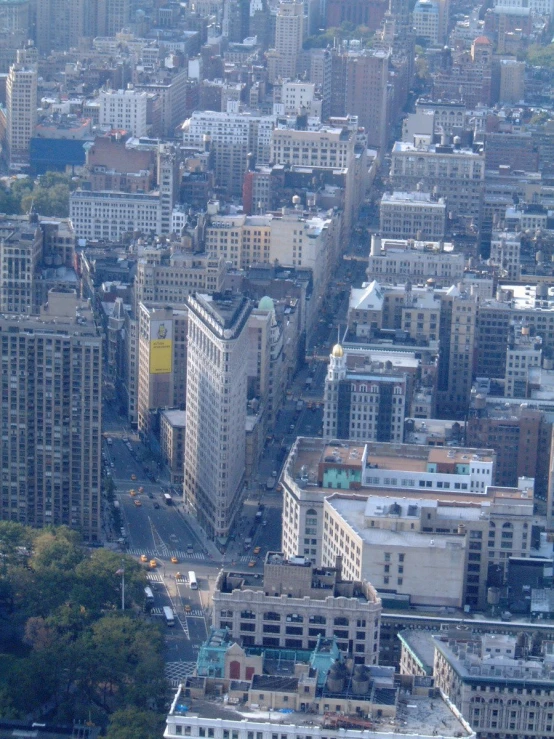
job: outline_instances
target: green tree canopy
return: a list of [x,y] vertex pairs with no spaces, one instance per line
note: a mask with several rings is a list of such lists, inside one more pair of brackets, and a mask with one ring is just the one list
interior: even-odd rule
[[11,214],[27,214],[32,208],[41,215],[47,216],[64,217],[69,216],[69,195],[77,187],[78,183],[73,177],[60,172],[48,172],[34,180],[30,177],[23,177],[13,180],[9,186],[0,186],[0,212]]
[[373,44],[375,33],[365,26],[354,26],[352,22],[345,21],[338,27],[332,27],[327,29],[322,33],[307,37],[304,42],[304,49],[317,48],[326,48],[333,45],[335,41],[340,42],[355,40],[359,40],[364,48],[370,48]]
[[544,67],[550,69],[554,69],[554,43],[550,43],[549,45],[543,46],[536,44],[530,46],[527,53],[527,60],[530,65]]
[[[89,552],[75,532],[63,526],[34,531],[13,523],[0,523],[0,552],[6,552],[0,571],[0,716],[16,718],[47,705],[50,718],[67,722],[91,719],[105,727],[111,714],[117,711],[154,708],[162,704],[166,687],[163,661],[164,641],[161,627],[143,617],[145,573],[134,560],[102,549]],[[121,567],[125,572],[125,612],[121,611]]]
[[163,723],[154,713],[143,711],[139,711],[132,709],[126,709],[114,713],[109,724],[106,739],[159,739],[163,731]]

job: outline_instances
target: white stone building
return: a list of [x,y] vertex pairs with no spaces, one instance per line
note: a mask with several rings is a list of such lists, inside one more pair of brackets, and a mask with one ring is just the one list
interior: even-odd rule
[[100,240],[118,241],[125,233],[138,232],[146,234],[161,234],[161,201],[158,193],[130,193],[107,191],[94,191],[76,190],[70,194],[70,216],[77,238]]
[[148,93],[130,88],[123,90],[107,90],[100,92],[99,98],[100,108],[100,125],[109,126],[115,130],[126,130],[133,136],[138,138],[146,136],[148,132],[147,117]]
[[368,275],[383,284],[390,283],[395,284],[409,280],[413,283],[420,284],[432,279],[436,287],[448,287],[461,281],[464,275],[465,259],[463,253],[455,253],[451,243],[445,243],[441,241],[388,238],[381,238],[372,234],[370,254],[368,260]]
[[24,54],[18,51],[18,61],[10,66],[6,82],[6,122],[5,141],[7,148],[7,156],[11,167],[17,168],[22,165],[28,165],[29,159],[29,148],[31,139],[34,135],[37,123],[37,86],[38,74],[36,65],[24,62]]
[[524,324],[514,322],[512,328],[513,334],[508,343],[506,355],[506,369],[504,393],[506,397],[526,398],[529,394],[530,372],[532,368],[540,368],[542,363],[542,338],[538,336],[531,336],[529,327]]
[[444,198],[433,197],[433,194],[415,190],[415,192],[400,192],[384,193],[380,201],[380,230],[381,236],[405,239],[416,239],[422,241],[439,241],[445,237],[447,209]]
[[316,86],[313,82],[285,80],[280,89],[280,99],[275,102],[282,104],[285,115],[304,114],[311,116],[321,117],[321,100],[316,99]]
[[281,553],[267,553],[263,580],[245,575],[221,572],[217,580],[213,601],[213,623],[216,628],[228,628],[233,637],[241,640],[243,645],[257,645],[271,648],[314,649],[319,638],[336,638],[339,649],[345,654],[350,653],[356,663],[376,664],[379,647],[379,631],[381,602],[376,591],[369,582],[344,579],[334,565],[328,565],[323,569],[314,567],[310,560],[300,557],[286,559]]
[[[424,502],[418,499],[398,498],[398,502],[377,497],[353,499],[334,494],[325,500],[323,529],[322,564],[327,565],[338,552],[342,553],[345,573],[357,572],[366,578],[371,572],[381,592],[409,596],[411,604],[460,607],[464,604],[464,582],[467,542],[464,537],[423,532],[420,509]],[[424,504],[430,508],[436,507],[436,501],[427,500]]]
[[424,190],[436,192],[438,196],[445,199],[448,210],[453,216],[471,219],[476,226],[480,224],[484,183],[485,163],[484,154],[452,144],[442,145],[430,143],[430,137],[414,137],[414,143],[396,142],[393,147],[392,152],[390,176],[394,190],[405,191],[414,191],[421,181]]
[[403,442],[403,436],[408,380],[405,374],[385,370],[381,373],[360,370],[348,371],[344,349],[338,343],[331,352],[325,384],[324,401],[323,434],[326,439],[348,439],[362,441],[370,441]]
[[304,35],[304,7],[302,3],[295,0],[284,0],[279,3],[275,24],[275,48],[268,59],[268,69],[270,77],[270,82],[274,83],[279,78],[295,79],[298,71],[299,61]]
[[186,394],[187,426],[185,446],[185,468],[184,499],[188,511],[193,514],[209,536],[213,538],[226,536],[240,507],[244,490],[247,395],[247,370],[248,338],[247,323],[251,308],[249,301],[245,297],[198,293],[187,299],[189,315]]
[[243,177],[249,165],[253,163],[249,159],[249,155],[253,155],[256,165],[269,164],[272,131],[275,125],[275,115],[261,115],[254,111],[232,112],[194,111],[191,117],[184,122],[182,127],[183,141],[186,146],[193,146],[212,151],[214,158],[214,170],[217,185],[232,194],[242,195]]
[[319,438],[301,438],[296,441],[286,461],[281,479],[283,486],[283,518],[282,549],[287,557],[304,556],[317,563],[322,562],[323,508],[325,498],[336,491],[349,491],[367,497],[373,494],[426,496],[437,493],[454,502],[468,496],[477,501],[486,499],[488,486],[492,485],[494,460],[494,453],[489,450],[472,450],[460,448],[425,448],[404,444],[372,442],[368,443],[336,441],[328,443]]
[[499,231],[492,231],[491,247],[489,263],[500,267],[502,277],[516,281],[520,279],[521,272],[520,253],[521,249],[522,235],[520,232]]
[[291,209],[284,212],[259,216],[233,215],[213,215],[206,226],[205,233],[206,249],[230,262],[237,268],[244,268],[256,263],[277,264],[312,270],[314,293],[319,296],[329,280],[332,268],[338,258],[339,248],[340,217],[331,212],[310,213]]
[[554,734],[554,705],[551,688],[554,677],[554,662],[550,642],[522,629],[518,636],[502,634],[464,632],[458,636],[453,633],[439,635],[419,632],[418,637],[408,634],[402,635],[402,664],[405,672],[413,675],[417,661],[426,665],[431,661],[434,684],[478,733],[479,737],[524,739],[551,738]]
[[424,38],[430,45],[438,45],[440,34],[440,16],[439,5],[436,0],[418,0],[415,5],[412,14],[414,30],[416,37]]
[[485,500],[480,500],[475,496],[465,496],[459,501],[444,493],[415,495],[406,490],[397,495],[392,491],[378,491],[366,498],[361,495],[338,493],[327,497],[324,504],[322,563],[327,564],[341,552],[344,575],[351,578],[370,578],[384,599],[409,598],[409,602],[415,604],[467,606],[485,608],[491,566],[498,572],[504,571],[509,557],[531,557],[530,530],[533,519],[533,493],[528,481],[521,480],[519,488],[489,488]]

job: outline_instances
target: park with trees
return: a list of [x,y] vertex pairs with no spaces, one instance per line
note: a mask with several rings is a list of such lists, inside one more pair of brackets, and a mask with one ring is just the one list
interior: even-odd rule
[[144,614],[146,574],[134,559],[100,548],[91,550],[84,546],[77,533],[63,526],[34,530],[13,522],[0,522],[0,719],[55,721],[60,723],[89,722],[102,727],[109,739],[152,739],[162,734],[167,685],[164,678],[163,631]]

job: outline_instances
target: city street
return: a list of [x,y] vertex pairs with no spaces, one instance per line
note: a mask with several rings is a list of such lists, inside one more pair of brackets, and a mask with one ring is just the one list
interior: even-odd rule
[[[205,540],[195,521],[191,520],[184,511],[181,496],[172,492],[170,505],[163,496],[170,490],[168,474],[152,460],[139,438],[116,412],[113,405],[106,405],[104,411],[103,463],[106,475],[114,481],[115,525],[109,510],[104,518],[109,547],[122,550],[139,560],[143,556],[157,561],[157,567],[147,571],[148,582],[154,594],[151,617],[162,622],[166,637],[166,676],[174,686],[193,671],[200,647],[207,635],[211,624],[211,598],[217,576],[222,567],[261,573],[266,552],[281,550],[282,495],[279,480],[286,455],[297,437],[321,435],[324,384],[327,362],[317,359],[305,365],[297,374],[288,392],[288,398],[280,412],[261,459],[256,477],[250,481],[247,498],[223,556],[212,543]],[[336,326],[340,319],[345,326],[346,305],[342,294],[334,299],[342,304],[335,317],[323,326],[325,354],[336,341]],[[172,607],[176,616],[175,627],[166,627],[163,612],[164,606]],[[187,573],[194,569],[200,589],[191,590]],[[248,537],[252,540],[248,548],[243,544]],[[267,488],[268,479],[274,481],[272,489]]]

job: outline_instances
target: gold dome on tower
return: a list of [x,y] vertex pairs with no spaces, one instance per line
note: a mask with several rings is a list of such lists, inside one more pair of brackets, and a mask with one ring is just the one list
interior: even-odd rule
[[332,356],[336,358],[342,358],[344,355],[344,351],[342,347],[338,342],[333,348],[332,351]]

